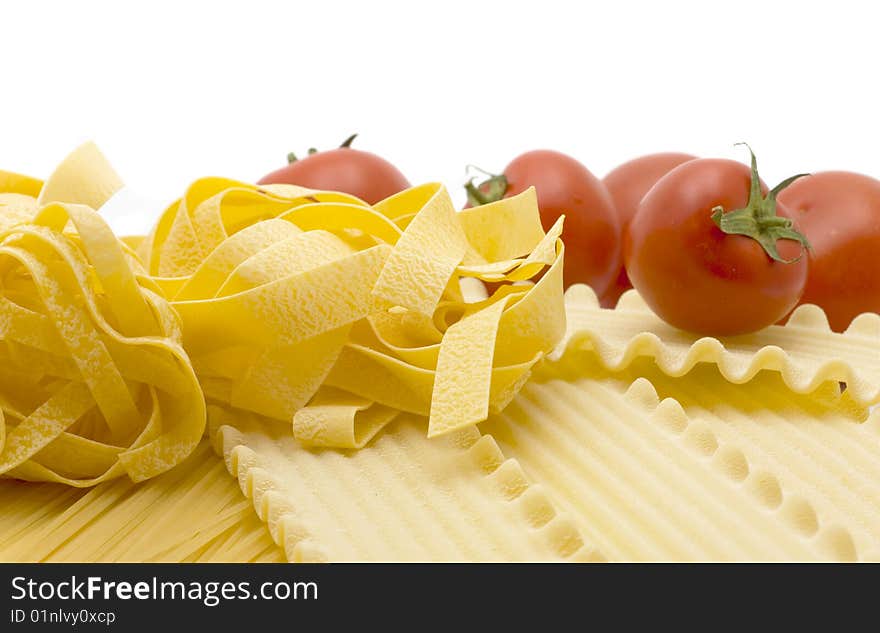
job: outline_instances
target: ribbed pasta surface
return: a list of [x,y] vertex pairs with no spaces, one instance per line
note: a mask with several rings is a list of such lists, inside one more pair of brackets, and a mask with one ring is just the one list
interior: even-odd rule
[[851,560],[876,556],[880,522],[876,521],[880,492],[877,416],[864,426],[853,420],[859,409],[840,397],[823,399],[824,392],[800,397],[783,388],[778,374],[762,375],[749,385],[731,386],[711,367],[701,368],[686,381],[668,378],[656,369],[647,375],[660,384],[660,396],[675,396],[661,400],[651,382],[634,372],[615,375],[604,372],[591,354],[571,354],[561,366],[546,371],[528,385],[506,410],[480,428],[495,437],[504,453],[521,462],[527,474],[545,487],[552,499],[575,519],[584,536],[611,560]]
[[540,487],[530,484],[516,461],[505,458],[492,438],[470,428],[436,439],[425,438],[426,420],[409,416],[397,422],[364,449],[349,451],[306,449],[294,440],[287,428],[241,414],[224,420],[235,420],[239,428],[224,425],[217,434],[218,447],[223,451],[228,466],[291,561],[554,561],[590,559],[600,555],[585,543],[569,518],[557,512]]

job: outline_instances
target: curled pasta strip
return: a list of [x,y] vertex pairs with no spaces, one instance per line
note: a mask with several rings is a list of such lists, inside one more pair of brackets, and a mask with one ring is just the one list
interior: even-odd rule
[[43,185],[42,181],[20,174],[0,170],[0,232],[18,224],[29,221],[34,217],[39,206],[37,200]]
[[[541,227],[534,191],[479,208],[456,212],[446,190],[437,183],[411,188],[372,207],[349,195],[284,186],[258,186],[212,177],[198,181],[166,211],[139,249],[151,277],[167,294],[183,325],[183,341],[209,400],[292,423],[294,436],[307,445],[359,448],[402,411],[429,416],[429,436],[438,435],[480,422],[509,402],[528,377],[532,367],[553,349],[564,333],[561,221],[546,234]],[[465,300],[464,279],[497,282],[499,288],[482,300]]]
[[41,206],[54,202],[82,204],[97,210],[123,186],[121,179],[97,147],[90,141],[73,150],[57,167],[45,182],[25,175],[0,170],[0,232],[19,224],[31,221]]
[[[27,480],[60,482],[84,488],[126,474],[136,482],[161,474],[181,461],[195,448],[205,429],[205,408],[203,395],[189,360],[180,343],[179,321],[157,286],[149,281],[133,257],[96,212],[84,205],[52,203],[40,208],[30,220],[0,231],[0,474]],[[69,222],[75,231],[64,231]]]

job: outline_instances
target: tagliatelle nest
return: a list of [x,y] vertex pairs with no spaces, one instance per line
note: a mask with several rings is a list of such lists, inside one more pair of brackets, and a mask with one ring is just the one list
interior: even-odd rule
[[[178,319],[158,288],[145,277],[137,260],[114,235],[103,219],[87,206],[54,204],[43,206],[30,221],[16,224],[0,232],[0,474],[29,480],[58,482],[85,487],[126,473],[136,482],[164,472],[184,459],[197,444],[205,429],[205,401],[180,340]],[[64,230],[69,221],[75,231]]]
[[[484,207],[457,212],[442,185],[429,184],[409,189],[372,207],[351,196],[281,185],[258,186],[215,178],[196,181],[181,200],[170,206],[141,247],[141,255],[182,320],[184,342],[208,399],[293,424],[294,436],[307,445],[359,448],[402,411],[428,416],[431,437],[483,421],[491,411],[503,408],[527,379],[533,365],[551,351],[564,334],[561,221],[545,234],[541,226],[534,191]],[[466,279],[501,283],[492,296],[467,301],[461,283]]]

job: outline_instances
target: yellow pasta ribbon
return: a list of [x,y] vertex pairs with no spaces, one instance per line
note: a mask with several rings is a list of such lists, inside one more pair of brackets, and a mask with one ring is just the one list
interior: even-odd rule
[[[158,475],[184,460],[200,440],[206,424],[204,398],[188,358],[181,345],[178,318],[131,253],[96,212],[84,205],[52,203],[41,208],[31,219],[0,231],[0,474],[31,481],[54,481],[84,488],[125,474],[136,482]],[[69,222],[75,230],[65,232]]]
[[107,160],[94,143],[86,142],[78,147],[62,161],[42,186],[38,198],[38,204],[42,206],[54,202],[76,203],[98,209],[115,193],[123,187],[123,182]]
[[42,181],[20,174],[0,170],[0,232],[18,224],[32,220],[38,208],[37,198],[43,185]]
[[57,167],[46,181],[17,173],[0,170],[0,231],[33,219],[40,207],[53,202],[83,204],[97,210],[123,186],[121,179],[94,143],[87,142],[73,150]]

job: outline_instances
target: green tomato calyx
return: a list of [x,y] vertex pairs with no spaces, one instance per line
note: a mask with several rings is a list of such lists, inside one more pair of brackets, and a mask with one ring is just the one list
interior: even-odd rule
[[[801,259],[805,251],[812,249],[806,236],[792,227],[792,219],[777,215],[777,195],[799,178],[810,175],[806,173],[798,174],[784,180],[777,185],[764,196],[762,192],[755,154],[746,143],[736,143],[748,147],[751,157],[751,172],[750,195],[746,207],[725,213],[723,207],[719,206],[712,209],[712,219],[718,228],[728,235],[742,235],[756,240],[772,260],[787,264],[795,263]],[[777,242],[780,238],[798,242],[803,249],[796,258],[788,259],[781,257],[777,249]]]
[[474,181],[475,177],[471,177],[464,186],[467,193],[467,199],[471,206],[475,207],[499,201],[504,197],[508,187],[508,179],[502,174],[493,174],[477,167],[469,165],[468,172],[472,169],[489,177],[475,186]]

